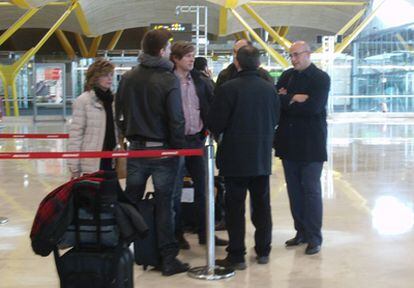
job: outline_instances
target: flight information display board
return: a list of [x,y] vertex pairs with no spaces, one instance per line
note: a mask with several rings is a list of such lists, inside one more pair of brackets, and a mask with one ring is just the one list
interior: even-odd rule
[[152,23],[150,26],[151,29],[165,29],[171,31],[173,35],[173,41],[183,40],[184,41],[192,41],[192,24],[190,23]]

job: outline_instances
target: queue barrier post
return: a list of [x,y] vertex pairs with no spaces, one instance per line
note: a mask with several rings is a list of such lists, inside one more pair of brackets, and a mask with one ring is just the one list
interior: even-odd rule
[[208,134],[206,141],[207,158],[206,189],[207,193],[206,210],[207,248],[207,265],[193,268],[188,271],[188,275],[192,278],[206,280],[217,280],[229,278],[235,275],[235,273],[233,269],[221,267],[215,265],[215,221],[214,217],[215,213],[214,209],[214,148],[212,136]]

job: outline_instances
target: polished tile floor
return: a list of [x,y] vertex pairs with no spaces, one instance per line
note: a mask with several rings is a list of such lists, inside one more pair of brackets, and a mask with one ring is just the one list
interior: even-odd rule
[[[329,159],[323,172],[324,222],[323,230],[324,242],[321,254],[307,257],[304,253],[305,246],[289,249],[284,248],[284,241],[294,235],[280,161],[274,160],[274,173],[272,177],[273,245],[270,264],[258,265],[254,261],[252,224],[247,224],[248,268],[230,279],[211,282],[191,279],[185,274],[162,278],[159,273],[151,271],[144,272],[141,267],[134,266],[135,287],[265,287],[290,288],[345,287],[349,288],[370,287],[414,287],[414,211],[414,119],[378,119],[351,121],[347,119],[330,120]],[[0,226],[0,288],[34,287],[38,288],[59,287],[58,280],[52,256],[44,258],[34,255],[30,247],[29,234],[34,214],[41,199],[55,187],[69,178],[64,160],[0,160],[0,216],[8,216],[9,222]],[[0,140],[0,152],[19,151],[65,151],[66,140]],[[64,132],[68,129],[63,123],[41,122],[34,125],[29,121],[10,118],[4,121],[5,126],[0,133],[27,133]],[[198,245],[194,235],[188,235],[192,249],[181,253],[180,257],[194,266],[205,265],[205,248]],[[217,257],[225,256],[224,248],[216,248]],[[220,237],[228,237],[225,233],[219,232]]]

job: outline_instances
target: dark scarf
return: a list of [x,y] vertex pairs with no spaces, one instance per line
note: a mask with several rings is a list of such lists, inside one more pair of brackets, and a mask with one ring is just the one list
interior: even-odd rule
[[115,131],[113,114],[112,105],[113,99],[113,95],[110,89],[104,91],[101,89],[95,86],[94,90],[97,97],[100,101],[102,101],[106,114],[106,126],[104,142],[102,150],[105,151],[111,151],[116,147]]

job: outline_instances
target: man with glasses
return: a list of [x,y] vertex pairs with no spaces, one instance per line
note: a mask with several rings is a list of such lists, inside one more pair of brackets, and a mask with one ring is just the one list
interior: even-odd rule
[[328,75],[313,64],[310,59],[311,53],[309,45],[303,41],[299,41],[292,44],[289,54],[293,68],[286,70],[281,76],[278,82],[277,87],[281,102],[281,116],[275,139],[275,147],[276,155],[282,160],[290,203],[291,212],[294,220],[296,235],[285,243],[287,247],[295,246],[305,243],[309,243],[304,253],[311,255],[320,252],[322,241],[322,207],[321,184],[320,180],[323,164],[327,159],[326,143],[327,139],[326,107],[330,85],[330,79]]

